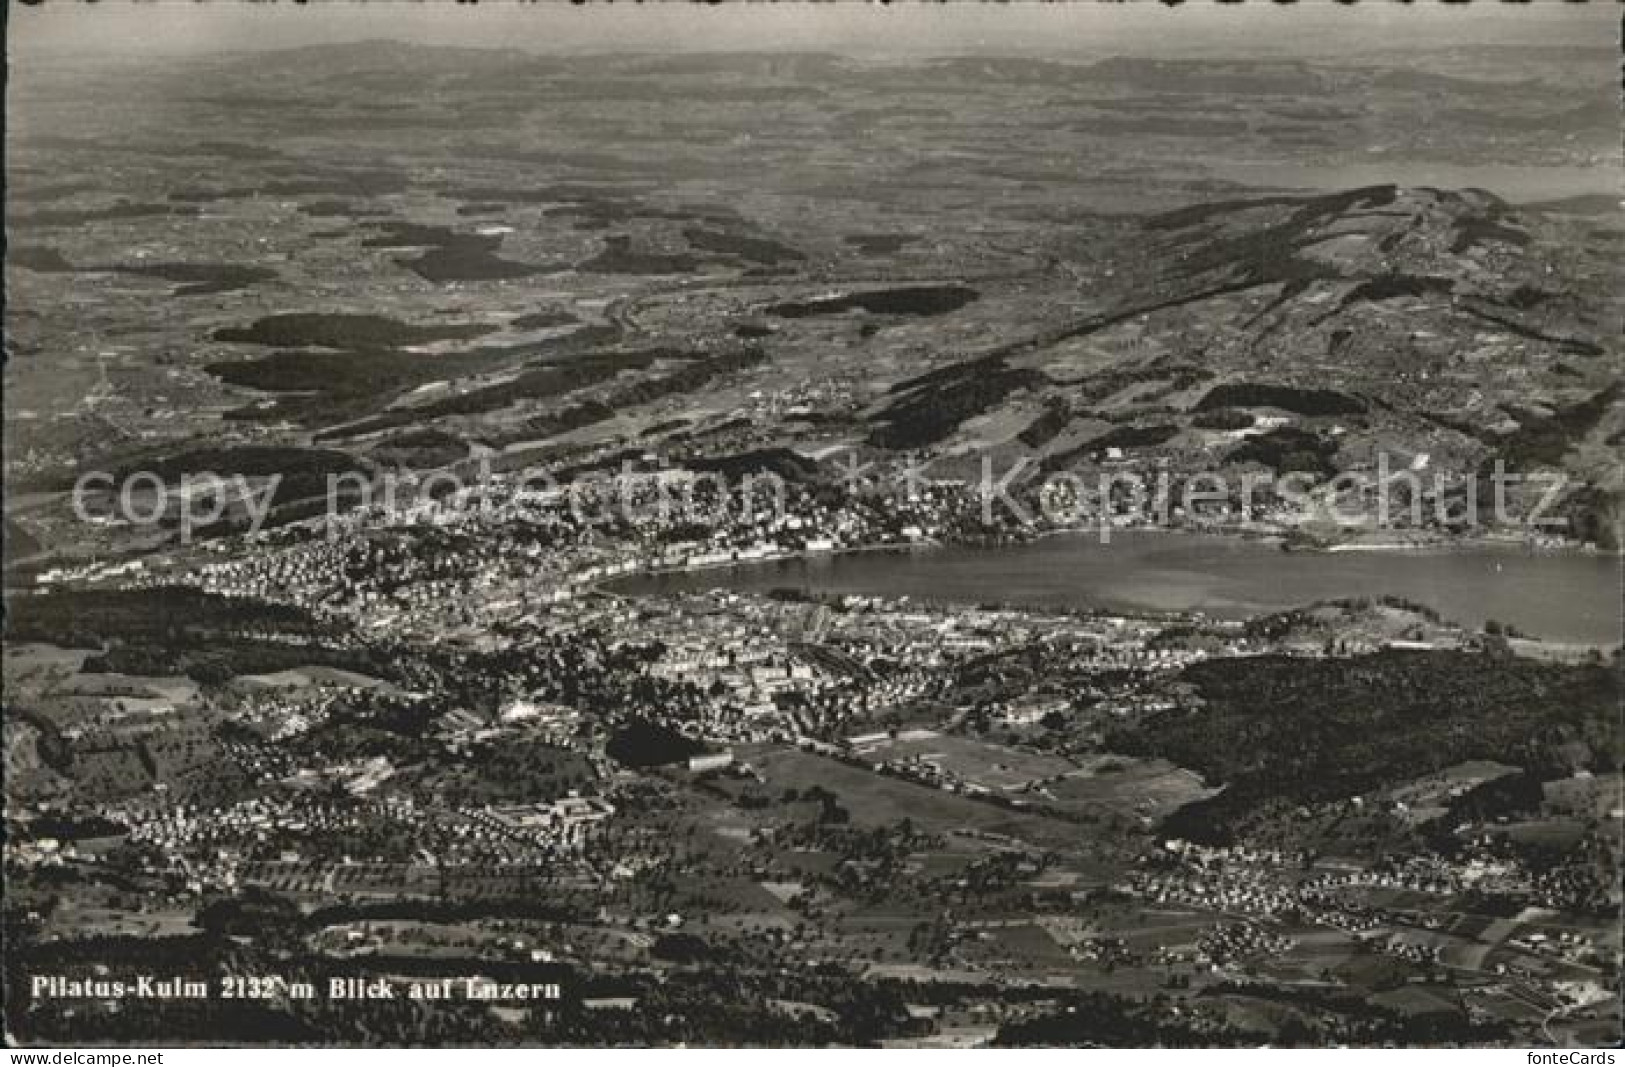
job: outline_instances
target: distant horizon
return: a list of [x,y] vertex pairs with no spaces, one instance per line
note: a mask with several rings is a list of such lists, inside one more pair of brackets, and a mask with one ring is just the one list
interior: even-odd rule
[[[569,59],[603,57],[726,57],[730,56],[819,57],[861,62],[918,61],[965,58],[1028,59],[1045,62],[1086,65],[1121,58],[1176,62],[1307,62],[1323,60],[1325,56],[1309,53],[1287,55],[1262,48],[1258,51],[1217,54],[1200,52],[1157,52],[1140,49],[1045,51],[1030,47],[893,51],[873,50],[849,51],[831,47],[749,47],[677,50],[648,47],[586,47],[564,51],[535,50],[515,44],[438,42],[379,36],[333,41],[296,43],[256,47],[246,45],[183,53],[163,54],[160,58],[193,59],[380,47],[522,55],[538,59]],[[1620,45],[1589,42],[1574,42],[1557,44],[1485,45],[1481,47],[1532,51],[1545,50],[1618,53]],[[84,50],[66,50],[36,53],[38,57],[63,58],[108,57],[110,53]],[[1460,46],[1441,44],[1411,47],[1415,52],[1435,52]]]
[[299,6],[267,4],[196,5],[158,2],[146,4],[50,4],[10,7],[7,52],[12,62],[58,57],[131,61],[373,43],[525,52],[541,56],[704,54],[829,54],[852,58],[935,58],[984,55],[1091,59],[1114,54],[1150,58],[1224,56],[1239,59],[1321,58],[1364,52],[1420,52],[1456,48],[1616,48],[1619,40],[1619,10],[1561,0],[1492,7],[1390,4],[1258,6],[1075,3],[1035,5],[838,4],[574,6],[321,3]]

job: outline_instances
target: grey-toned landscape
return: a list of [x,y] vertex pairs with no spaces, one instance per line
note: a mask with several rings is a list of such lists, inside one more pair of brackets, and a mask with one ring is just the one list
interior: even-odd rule
[[1603,1046],[1619,1042],[1621,373],[1619,19],[1606,8],[1535,3],[1471,18],[1449,8],[1106,5],[556,7],[17,6],[7,38],[4,434],[5,1034],[14,1045],[853,1046]]

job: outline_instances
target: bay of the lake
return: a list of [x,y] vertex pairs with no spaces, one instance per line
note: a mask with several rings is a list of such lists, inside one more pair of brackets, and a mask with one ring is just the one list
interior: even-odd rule
[[1447,618],[1478,628],[1491,618],[1547,640],[1613,647],[1621,641],[1621,588],[1618,556],[1574,551],[1533,551],[1517,546],[1470,545],[1410,550],[1343,552],[1285,552],[1272,542],[1161,531],[1118,531],[1104,544],[1096,534],[1064,534],[997,548],[942,546],[847,553],[634,576],[612,586],[621,593],[658,594],[721,588],[759,593],[784,588],[806,592],[904,597],[936,603],[1001,604],[1149,612],[1201,612],[1218,618],[1238,618],[1328,599],[1396,595],[1433,607]]

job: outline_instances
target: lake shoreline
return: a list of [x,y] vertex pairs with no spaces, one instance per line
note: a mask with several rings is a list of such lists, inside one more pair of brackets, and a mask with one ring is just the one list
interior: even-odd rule
[[603,582],[603,590],[630,597],[726,588],[761,594],[780,588],[800,588],[827,593],[909,598],[950,606],[1001,603],[1048,609],[1122,612],[1131,615],[1195,615],[1223,619],[1241,619],[1322,601],[1392,594],[1425,603],[1472,630],[1493,619],[1553,641],[1608,648],[1619,644],[1617,611],[1610,611],[1607,590],[1618,586],[1617,555],[1573,547],[1549,548],[1503,537],[1370,544],[1288,551],[1281,535],[1258,531],[1253,534],[1149,527],[1115,529],[1103,540],[1097,528],[1057,529],[1003,545],[973,545],[928,541],[870,544],[830,551],[784,553],[760,558],[639,570]]

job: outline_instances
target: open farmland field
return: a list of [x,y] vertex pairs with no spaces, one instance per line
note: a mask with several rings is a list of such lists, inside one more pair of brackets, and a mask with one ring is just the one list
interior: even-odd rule
[[784,747],[755,754],[752,759],[773,787],[803,790],[816,786],[833,792],[851,814],[853,821],[862,825],[885,825],[907,818],[924,827],[944,832],[963,830],[995,837],[1006,837],[1044,847],[1078,848],[1084,836],[1080,828],[1056,819],[1010,810],[854,767],[829,758]]
[[923,737],[882,741],[872,745],[857,746],[856,750],[863,758],[877,761],[914,760],[941,769],[953,778],[995,791],[1015,792],[1037,783],[1065,776],[1075,769],[1070,762],[1051,756],[1026,752],[952,736],[935,735]]
[[1047,782],[1037,793],[1060,809],[1084,812],[1104,810],[1119,816],[1153,820],[1183,805],[1210,795],[1213,791],[1204,787],[1199,777],[1164,760],[1145,760],[1107,755],[1091,761],[1082,768],[1067,774],[1059,780]]

